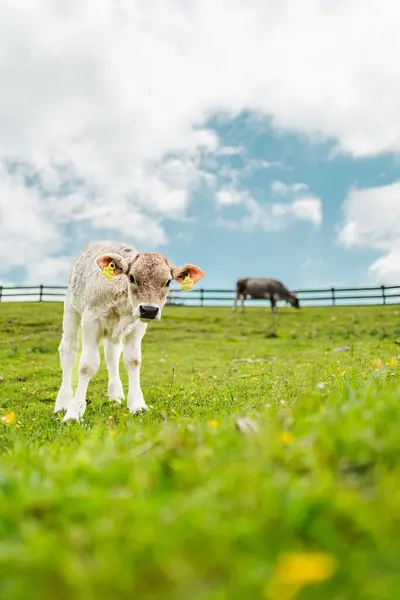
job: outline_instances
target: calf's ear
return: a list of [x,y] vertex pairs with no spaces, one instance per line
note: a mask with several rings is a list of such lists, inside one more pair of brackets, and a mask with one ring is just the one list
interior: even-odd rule
[[127,274],[129,270],[129,266],[127,261],[121,256],[117,254],[110,253],[110,254],[103,255],[96,258],[95,261],[101,272],[112,263],[115,265],[115,269],[113,270],[114,276],[118,276],[123,274]]
[[202,279],[205,275],[203,271],[198,267],[194,265],[190,264],[186,264],[181,266],[173,267],[172,272],[173,279],[179,283],[181,283],[188,274],[195,284]]

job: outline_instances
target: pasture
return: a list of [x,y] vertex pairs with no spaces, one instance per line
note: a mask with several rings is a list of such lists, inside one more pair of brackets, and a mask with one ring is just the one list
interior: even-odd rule
[[[270,599],[337,600],[398,599],[400,586],[400,467],[400,379],[397,343],[400,333],[400,309],[395,306],[375,307],[282,309],[275,317],[266,308],[253,308],[243,315],[228,308],[196,308],[166,307],[162,322],[151,324],[143,343],[142,389],[151,412],[135,417],[127,413],[126,406],[111,406],[106,397],[107,380],[104,362],[89,387],[88,406],[83,422],[62,424],[52,411],[61,376],[57,348],[60,340],[62,303],[9,304],[0,305],[0,597],[9,600],[91,599],[218,600]],[[121,363],[121,376],[126,387],[126,376]]]

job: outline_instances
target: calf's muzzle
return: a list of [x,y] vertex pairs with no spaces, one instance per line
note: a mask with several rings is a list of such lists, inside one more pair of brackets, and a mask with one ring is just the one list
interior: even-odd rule
[[159,311],[159,307],[152,305],[140,305],[139,309],[140,313],[140,318],[149,319],[155,319],[158,315]]

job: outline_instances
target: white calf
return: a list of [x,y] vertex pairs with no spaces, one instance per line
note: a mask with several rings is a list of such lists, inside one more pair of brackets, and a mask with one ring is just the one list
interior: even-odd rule
[[[176,268],[164,257],[156,253],[139,253],[131,246],[115,242],[92,243],[78,258],[71,273],[64,309],[62,340],[59,349],[62,372],[62,382],[56,401],[54,412],[66,410],[63,422],[72,419],[79,420],[85,412],[87,391],[90,380],[96,373],[100,365],[99,342],[104,338],[104,352],[109,377],[108,394],[110,400],[120,403],[125,396],[119,373],[119,363],[122,350],[129,381],[127,403],[129,411],[134,414],[147,409],[140,384],[141,344],[149,320],[160,319],[171,280],[193,284],[205,276],[197,266],[189,264]],[[72,387],[72,373],[76,358],[79,326],[82,331],[82,351],[79,364],[78,384],[74,395]]]

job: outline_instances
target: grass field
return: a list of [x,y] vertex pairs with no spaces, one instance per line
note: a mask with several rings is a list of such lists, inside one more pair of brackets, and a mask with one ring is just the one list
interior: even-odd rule
[[[166,308],[163,322],[150,326],[143,344],[142,385],[151,412],[134,418],[124,407],[112,407],[105,396],[107,381],[104,363],[89,388],[89,404],[83,422],[62,425],[52,410],[60,379],[57,349],[60,338],[62,304],[0,304],[0,598],[7,600],[95,600],[129,598],[163,600],[292,600],[345,600],[394,599],[400,598],[400,385],[397,341],[400,336],[400,309],[394,307],[284,309],[275,317],[259,307],[237,315],[226,308]],[[246,417],[247,427],[239,420]]]

